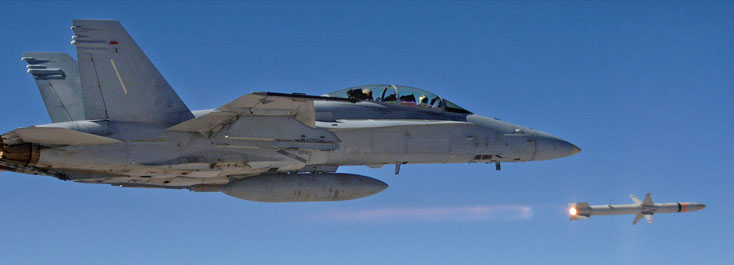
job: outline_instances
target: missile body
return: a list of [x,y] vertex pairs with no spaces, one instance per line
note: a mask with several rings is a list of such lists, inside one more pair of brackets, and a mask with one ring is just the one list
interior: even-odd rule
[[607,205],[598,205],[590,206],[587,202],[573,203],[569,204],[570,208],[569,211],[571,220],[581,220],[586,219],[594,215],[613,215],[636,214],[633,224],[635,224],[644,217],[650,223],[652,223],[652,215],[659,213],[672,213],[696,211],[705,208],[705,204],[688,202],[664,203],[653,203],[649,192],[643,201],[641,201],[631,194],[630,195],[635,204]]

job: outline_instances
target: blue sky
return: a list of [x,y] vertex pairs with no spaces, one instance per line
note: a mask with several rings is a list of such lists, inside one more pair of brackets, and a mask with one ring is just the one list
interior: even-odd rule
[[[581,146],[583,153],[559,160],[504,165],[501,172],[486,164],[405,165],[397,177],[390,168],[343,167],[340,171],[376,177],[391,185],[385,192],[360,200],[324,203],[265,204],[234,199],[222,194],[169,190],[135,189],[65,182],[46,177],[0,172],[0,264],[359,264],[730,264],[734,246],[731,163],[734,80],[734,5],[730,2],[455,2],[248,2],[17,2],[0,2],[0,64],[2,100],[0,131],[50,122],[41,98],[20,57],[24,51],[62,51],[74,55],[69,27],[73,18],[119,19],[191,109],[213,108],[252,91],[303,92],[315,95],[360,84],[387,83],[409,85],[432,91],[474,112],[554,134]],[[632,216],[595,217],[581,222],[567,221],[566,203],[585,200],[593,204],[629,203],[628,193],[641,196],[650,191],[656,202],[693,201],[708,204],[702,212],[655,216],[655,223],[631,226]]]

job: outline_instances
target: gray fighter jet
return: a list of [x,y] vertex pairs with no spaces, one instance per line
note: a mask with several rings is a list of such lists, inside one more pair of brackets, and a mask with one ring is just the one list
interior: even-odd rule
[[76,47],[78,63],[68,55],[56,53],[26,53],[22,59],[27,62],[27,71],[36,81],[53,123],[16,129],[1,135],[0,169],[30,174],[49,175],[59,179],[85,183],[100,183],[131,187],[186,189],[202,192],[222,192],[241,199],[269,202],[302,201],[331,201],[355,199],[378,193],[388,186],[381,181],[363,176],[336,172],[339,166],[364,165],[374,168],[393,164],[397,175],[402,164],[447,163],[495,163],[498,170],[501,162],[520,162],[556,159],[576,154],[581,150],[573,144],[549,134],[475,114],[433,93],[412,87],[386,84],[353,87],[318,96],[261,92],[248,94],[216,109],[190,111],[118,21],[105,20],[73,20],[72,44]]
[[697,211],[705,208],[705,204],[689,202],[663,203],[653,203],[649,192],[642,202],[632,194],[629,195],[635,204],[611,205],[598,205],[590,206],[587,202],[571,203],[569,208],[570,220],[583,220],[595,215],[618,215],[635,214],[636,216],[632,224],[635,224],[644,217],[650,223],[654,222],[652,216],[659,213],[673,213]]

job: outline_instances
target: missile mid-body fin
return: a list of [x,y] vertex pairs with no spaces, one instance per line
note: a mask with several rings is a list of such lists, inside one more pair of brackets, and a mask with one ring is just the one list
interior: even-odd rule
[[642,201],[639,200],[635,195],[631,194],[629,194],[630,197],[636,205],[642,205]]
[[645,198],[644,199],[642,203],[643,206],[653,206],[653,202],[651,198],[651,194],[649,193],[647,193]]
[[638,213],[635,217],[635,218],[632,224],[634,225],[635,224],[644,217],[647,221],[648,223],[652,223],[653,221],[652,214],[648,214]]

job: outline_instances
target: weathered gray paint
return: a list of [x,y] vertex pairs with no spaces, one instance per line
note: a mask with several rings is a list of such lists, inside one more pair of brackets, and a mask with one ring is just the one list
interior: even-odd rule
[[387,184],[379,180],[359,175],[340,173],[320,173],[307,175],[295,174],[277,174],[251,177],[236,181],[222,187],[220,191],[228,195],[242,199],[263,202],[315,201],[336,201],[356,199],[366,197],[380,192],[387,188]]
[[50,116],[52,122],[56,123],[60,122],[85,120],[83,103],[81,95],[81,88],[77,62],[67,54],[63,53],[27,52],[22,59],[28,63],[27,68],[27,72],[33,76]]
[[76,48],[81,76],[81,82],[88,119],[107,119],[121,121],[158,123],[172,125],[193,118],[192,114],[155,67],[119,22],[110,20],[74,20],[72,28],[74,32],[72,43]]
[[[571,143],[539,131],[470,113],[456,113],[440,108],[429,109],[386,103],[290,94],[256,93],[245,95],[219,108],[190,112],[117,21],[74,20],[75,42],[79,54],[81,87],[86,119],[33,126],[24,131],[38,133],[25,141],[14,131],[3,135],[3,149],[23,145],[19,150],[36,150],[29,162],[16,163],[0,155],[0,167],[87,183],[102,183],[131,187],[178,188],[200,190],[204,187],[231,187],[242,180],[256,176],[265,183],[268,177],[280,176],[299,177],[316,181],[347,175],[321,175],[317,180],[311,175],[333,172],[340,166],[365,165],[374,168],[393,164],[521,162],[561,158],[581,151]],[[65,132],[57,136],[46,134],[37,139],[40,132],[50,131]],[[142,64],[141,68],[132,68],[136,64]]]

